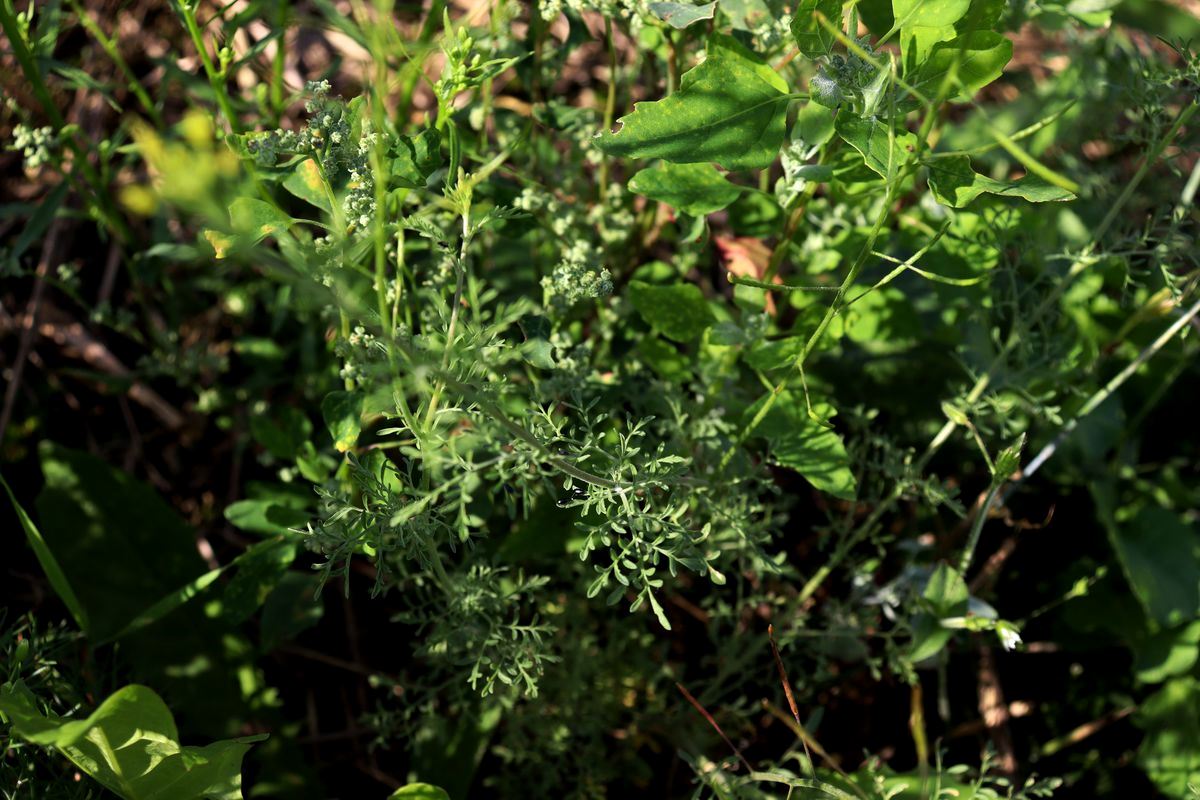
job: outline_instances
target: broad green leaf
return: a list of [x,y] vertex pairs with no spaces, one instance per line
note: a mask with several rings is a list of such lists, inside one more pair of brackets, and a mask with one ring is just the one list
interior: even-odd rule
[[847,114],[839,116],[834,125],[839,136],[862,155],[866,164],[870,169],[886,179],[895,175],[904,163],[910,159],[917,146],[916,135],[902,129],[896,130],[894,137],[889,140],[889,127],[886,122],[875,118],[865,119]]
[[10,486],[4,478],[0,475],[0,483],[4,488],[25,533],[28,542],[51,585],[75,620],[80,629],[86,634],[90,633],[87,612],[76,596],[69,581],[45,540],[24,509],[18,502]]
[[1194,621],[1180,627],[1161,631],[1134,643],[1133,647],[1136,656],[1135,669],[1138,680],[1147,683],[1159,683],[1175,676],[1184,674],[1191,670],[1200,657],[1200,621]]
[[657,17],[677,29],[683,29],[697,22],[713,18],[717,4],[716,0],[711,2],[699,5],[677,2],[651,2],[648,6],[649,10]]
[[278,535],[289,529],[302,526],[312,517],[303,507],[299,507],[295,504],[283,503],[274,498],[250,498],[234,502],[224,509],[224,518],[240,530],[267,535]]
[[932,573],[923,593],[923,597],[930,610],[917,613],[913,620],[913,639],[910,657],[913,662],[923,661],[941,651],[953,636],[953,630],[942,625],[942,619],[965,616],[969,606],[969,592],[964,580],[958,571],[944,563],[939,563]]
[[[265,554],[276,554],[281,544],[279,539],[256,543],[232,561],[222,566],[212,569],[195,579],[173,590],[143,610],[120,630],[99,641],[104,643],[125,637],[152,625],[193,599],[214,583],[225,572],[236,567],[240,576],[242,568],[273,557]],[[291,549],[291,558],[294,558],[294,545],[288,544]]]
[[257,243],[266,237],[288,229],[294,220],[271,203],[254,198],[237,197],[230,206],[230,217],[232,226],[236,232],[248,238],[251,243]]
[[253,546],[237,559],[237,571],[222,593],[221,602],[223,615],[232,624],[239,624],[250,618],[277,586],[296,558],[298,546],[294,540],[274,539]]
[[89,636],[96,640],[108,639],[165,596],[201,576],[206,568],[196,549],[194,532],[150,487],[88,454],[44,442],[40,451],[45,485],[36,502],[41,532],[87,617]]
[[[970,7],[967,13],[955,24],[955,28],[961,33],[973,31],[993,30],[997,29],[1003,16],[1009,5],[1008,0],[971,0]],[[1105,2],[1119,2],[1122,0],[1101,0]]]
[[321,404],[322,415],[334,442],[335,448],[340,452],[346,452],[355,446],[361,429],[362,396],[356,393],[343,391],[334,391],[325,396]]
[[254,439],[276,458],[284,460],[295,458],[312,435],[312,423],[301,409],[290,406],[267,406],[250,416],[249,423],[250,431]]
[[939,563],[932,573],[924,591],[923,596],[935,613],[941,618],[959,616],[966,612],[969,601],[969,592],[965,582],[957,570],[944,563]]
[[55,748],[78,767],[115,794],[127,800],[241,800],[241,762],[252,743],[266,739],[265,735],[220,741],[201,747],[181,747],[172,714],[160,697],[147,687],[136,685],[124,687],[109,697],[90,716],[75,721],[41,714],[34,696],[22,683],[0,687],[0,710],[8,717],[16,734],[34,744]]
[[395,185],[416,189],[424,188],[430,175],[440,167],[442,162],[440,136],[436,129],[430,128],[414,136],[399,135],[392,145],[390,155],[391,180]]
[[[990,31],[971,31],[951,40],[938,43],[916,71],[908,83],[928,100],[935,99],[948,75],[952,83],[946,97],[963,101],[969,100],[981,89],[999,78],[1013,54],[1012,41],[1000,34]],[[900,104],[901,110],[911,110],[919,105],[919,101],[910,95]]]
[[765,24],[777,19],[778,13],[772,6],[773,0],[721,0],[719,2],[723,17],[727,18],[732,29],[740,31],[751,32],[761,29]]
[[895,22],[900,29],[902,54],[906,65],[921,64],[937,43],[954,37],[954,26],[968,11],[970,0],[891,0]]
[[1182,520],[1176,513],[1159,507],[1149,506],[1142,509],[1129,522],[1116,522],[1108,526],[1111,540],[1127,579],[1150,620],[1161,626],[1177,625],[1194,619],[1200,609],[1200,562],[1197,551],[1200,546],[1200,539],[1195,528]]
[[526,362],[541,369],[555,369],[556,363],[553,354],[553,346],[550,340],[552,332],[552,326],[549,320],[545,317],[537,315],[528,315],[519,321],[521,331],[525,339],[520,348],[522,355]]
[[841,29],[842,25],[843,0],[800,0],[793,14],[791,26],[791,31],[799,49],[807,58],[814,59],[827,55],[832,51],[835,38],[832,32],[818,19],[817,14],[821,15],[835,28]]
[[263,649],[269,651],[282,642],[295,638],[298,634],[320,622],[323,615],[324,607],[317,597],[321,584],[321,576],[291,571],[284,574],[276,586],[265,599],[260,619],[260,641]]
[[1060,201],[1074,199],[1073,194],[1034,175],[1027,175],[1015,181],[1001,181],[976,173],[972,167],[969,157],[965,155],[935,156],[926,162],[929,172],[929,187],[940,204],[955,208],[963,208],[984,193],[1012,197],[1019,197],[1031,202]]
[[793,129],[793,137],[797,137],[810,147],[825,145],[835,135],[834,115],[831,110],[817,103],[807,103],[798,111]]
[[629,299],[634,308],[650,326],[668,338],[681,342],[687,342],[700,336],[715,321],[706,301],[699,288],[691,284],[678,284],[667,286],[657,286],[633,280],[629,285]]
[[653,167],[641,170],[628,182],[629,189],[635,193],[669,205],[686,214],[694,216],[702,216],[725,208],[739,196],[743,188],[729,182],[715,167],[708,163],[688,164],[677,164],[663,162]]
[[689,359],[672,345],[653,335],[648,335],[638,344],[637,351],[646,364],[665,380],[676,383],[682,383],[688,380],[692,375],[692,366]]
[[328,213],[332,212],[329,200],[320,171],[316,163],[311,159],[306,159],[297,163],[282,184],[285,189],[293,195]]
[[875,349],[907,346],[920,332],[920,320],[912,305],[911,298],[904,292],[892,286],[885,286],[861,296],[841,314],[844,334],[851,340]]
[[1189,785],[1200,785],[1200,681],[1193,677],[1181,677],[1168,682],[1161,690],[1144,701],[1135,717],[1136,722],[1146,732],[1137,755],[1138,764],[1164,795],[1174,798],[1190,797]]
[[660,158],[678,163],[715,162],[730,170],[754,169],[768,166],[775,158],[784,137],[788,96],[786,83],[766,63],[729,36],[714,35],[709,38],[706,60],[682,76],[679,91],[661,100],[637,104],[632,113],[620,119],[621,129],[615,133],[603,131],[596,144],[609,155],[631,158]]
[[412,783],[398,789],[388,797],[406,800],[450,800],[448,793],[441,788],[425,783]]
[[[810,416],[803,397],[786,391],[780,394],[758,427],[756,433],[767,438],[769,446],[768,456],[772,463],[795,470],[819,490],[838,498],[852,500],[857,496],[857,486],[843,442],[838,434]],[[835,413],[833,408],[826,404],[815,404],[813,410],[818,418],[827,419]],[[755,417],[766,401],[765,396],[747,410],[744,417],[747,421]]]

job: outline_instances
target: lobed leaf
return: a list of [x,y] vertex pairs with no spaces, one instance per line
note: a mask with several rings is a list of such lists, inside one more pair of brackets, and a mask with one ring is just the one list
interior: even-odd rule
[[841,114],[836,121],[835,128],[839,136],[862,155],[866,164],[870,169],[886,179],[890,179],[909,158],[916,148],[917,140],[915,135],[902,129],[898,130],[889,138],[889,124],[876,118],[863,118]]
[[976,173],[967,155],[948,155],[931,158],[926,164],[929,170],[929,187],[940,204],[955,208],[963,208],[984,193],[1012,197],[1019,197],[1031,202],[1063,201],[1073,199],[1073,194],[1034,175],[1027,175],[1015,181],[1001,181]]
[[[835,431],[812,418],[808,413],[804,398],[785,391],[777,399],[758,427],[757,433],[769,441],[769,459],[774,463],[795,470],[819,490],[838,498],[852,500],[857,496],[857,482],[850,468],[849,458],[841,438]],[[820,419],[827,419],[835,413],[833,408],[826,404],[816,404],[813,410]],[[745,420],[753,419],[767,400],[763,397],[746,411]]]
[[755,169],[767,166],[775,159],[785,134],[787,102],[791,99],[785,82],[764,61],[729,36],[713,35],[708,41],[706,61],[683,75],[679,91],[661,100],[636,104],[633,113],[619,119],[620,131],[600,133],[597,146],[608,155],[631,158],[659,158],[678,163],[715,162],[730,170]]
[[835,39],[834,34],[818,19],[818,13],[835,27],[840,27],[842,22],[843,0],[799,0],[792,18],[791,32],[801,53],[811,59],[829,55],[832,50]]

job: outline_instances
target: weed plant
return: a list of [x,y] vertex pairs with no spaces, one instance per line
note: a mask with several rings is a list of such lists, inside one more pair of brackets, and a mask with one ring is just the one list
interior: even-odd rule
[[[389,1],[28,5],[1,0],[9,140],[2,228],[6,348],[2,431],[14,586],[0,630],[0,793],[16,798],[467,797],[922,798],[1195,797],[1200,787],[1200,493],[1195,415],[1199,58],[1188,42],[1200,25],[1176,4],[989,0],[728,0],[705,4],[625,0],[396,4]],[[69,92],[105,111],[63,114]],[[154,50],[133,47],[134,9]]]

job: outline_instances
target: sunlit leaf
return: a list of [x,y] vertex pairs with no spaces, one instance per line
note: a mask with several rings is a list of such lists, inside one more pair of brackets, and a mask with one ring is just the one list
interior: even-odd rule
[[652,2],[648,4],[649,10],[660,19],[677,29],[683,29],[697,22],[712,19],[718,3],[714,0],[713,2],[697,5],[678,2]]
[[715,162],[730,170],[762,168],[775,159],[785,133],[788,85],[763,61],[729,36],[715,35],[709,38],[706,61],[684,74],[678,91],[662,100],[637,104],[631,114],[621,118],[619,132],[602,132],[596,144],[609,155],[632,158],[660,158],[678,163]]
[[791,31],[799,49],[806,57],[813,59],[827,55],[832,51],[835,40],[833,33],[818,18],[819,13],[829,24],[838,29],[842,27],[843,0],[800,0],[792,16]]
[[965,207],[980,195],[986,193],[1002,196],[1018,197],[1031,202],[1059,201],[1073,199],[1074,195],[1062,188],[1049,183],[1035,175],[1027,175],[1015,181],[1001,181],[976,173],[972,167],[969,157],[965,155],[949,155],[935,157],[926,162],[929,172],[929,186],[935,197],[941,204],[956,208]]
[[86,718],[73,720],[41,714],[35,697],[22,683],[0,687],[0,710],[8,717],[16,734],[30,742],[56,749],[83,771],[121,798],[135,800],[241,800],[241,762],[252,743],[266,739],[264,735],[221,741],[202,747],[181,747],[172,714],[160,697],[147,687],[132,685],[116,691]]
[[[857,496],[857,485],[842,438],[833,430],[819,423],[809,415],[803,396],[790,392],[782,392],[758,427],[756,433],[768,439],[768,456],[772,462],[794,470],[800,474],[816,488],[835,497],[851,500]],[[821,419],[827,419],[835,414],[831,405],[814,403],[814,414]],[[754,418],[767,400],[763,397],[746,411],[746,419]]]
[[889,127],[887,123],[875,118],[866,119],[850,115],[839,115],[835,125],[838,135],[862,155],[867,166],[882,177],[891,178],[916,150],[917,140],[915,135],[902,129],[895,130],[894,135],[889,138]]

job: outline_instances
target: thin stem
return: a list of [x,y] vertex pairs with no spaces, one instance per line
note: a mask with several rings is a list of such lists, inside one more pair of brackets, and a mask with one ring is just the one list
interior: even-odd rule
[[970,530],[967,543],[959,560],[958,571],[960,575],[965,575],[969,567],[981,535],[982,528],[989,515],[992,506],[1002,487],[1002,483],[994,480],[990,487],[983,504],[977,513]]
[[70,0],[70,4],[81,24],[96,40],[105,52],[126,78],[128,86],[157,127],[163,127],[163,122],[158,110],[125,60],[121,55],[113,38],[107,36],[87,11],[80,5],[79,0]]
[[1198,300],[1148,346],[1140,352],[1136,358],[1095,393],[1088,400],[1071,419],[1060,430],[1053,440],[1044,447],[1030,462],[1022,472],[1020,482],[1030,477],[1049,459],[1078,426],[1080,422],[1108,399],[1117,390],[1136,373],[1136,371],[1158,352],[1200,313],[1200,300]]
[[[1097,243],[1104,237],[1152,166],[1182,127],[1196,112],[1200,105],[1194,102],[1181,109],[1174,122],[1150,151],[1134,176],[1119,195],[1097,228],[1090,243],[1067,271],[1065,276],[1022,323],[1014,327],[1006,343],[974,385],[966,397],[966,406],[970,407],[980,399],[1007,358],[1020,341],[1026,329],[1042,318],[1058,301],[1077,277],[1094,262],[1092,255]],[[855,530],[841,539],[836,549],[801,590],[799,597],[801,603],[807,601],[855,546],[874,531],[880,520],[904,494],[904,486],[898,482],[890,492]],[[913,474],[921,474],[941,447],[949,438],[957,426],[953,420],[947,420],[931,441],[926,450],[913,466]]]
[[237,134],[242,132],[241,126],[233,109],[231,101],[225,86],[223,73],[217,71],[211,59],[194,11],[186,0],[176,0],[175,4],[197,51],[221,112],[226,119],[232,133]]
[[[616,102],[617,72],[617,59],[611,17],[605,16],[605,29],[609,66],[608,82],[604,113],[604,124],[603,131],[611,131],[614,122]],[[610,168],[610,157],[606,154],[601,161],[598,182],[599,200],[603,204],[607,198]]]
[[[462,227],[460,249],[456,265],[456,287],[451,306],[451,317],[448,325],[441,366],[443,373],[447,370],[456,332],[457,322],[462,301],[470,239],[470,209],[468,201],[462,211]],[[427,430],[431,427],[438,408],[440,397],[444,389],[444,381],[440,381],[433,393],[426,413],[424,423]]]

